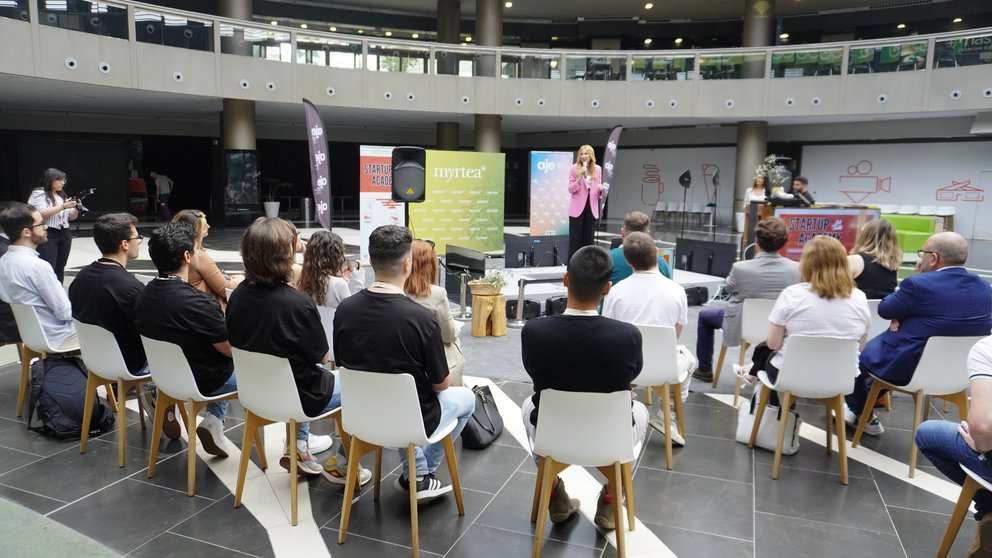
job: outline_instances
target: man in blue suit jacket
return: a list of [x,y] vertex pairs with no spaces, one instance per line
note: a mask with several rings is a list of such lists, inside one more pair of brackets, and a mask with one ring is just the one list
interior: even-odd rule
[[[850,411],[859,417],[866,402],[868,372],[895,385],[905,385],[911,380],[926,343],[930,336],[986,336],[992,329],[992,292],[988,283],[964,268],[968,253],[967,241],[960,234],[952,232],[942,232],[929,237],[919,254],[918,273],[902,281],[898,291],[884,298],[877,309],[881,318],[893,320],[891,328],[869,341],[860,357],[861,375],[855,385],[855,391],[846,398]],[[873,417],[864,432],[878,436],[883,430],[877,418]]]

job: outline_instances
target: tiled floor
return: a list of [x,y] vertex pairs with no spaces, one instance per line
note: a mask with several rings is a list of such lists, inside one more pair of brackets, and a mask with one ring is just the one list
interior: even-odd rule
[[[778,557],[933,556],[945,529],[957,492],[921,456],[916,477],[937,476],[938,495],[906,478],[905,466],[892,476],[877,468],[882,455],[906,464],[909,450],[912,407],[909,398],[895,397],[892,412],[879,412],[886,429],[884,436],[864,439],[865,457],[850,460],[850,485],[840,485],[836,455],[825,454],[822,434],[803,440],[798,454],[784,458],[780,480],[770,479],[772,453],[735,442],[735,411],[704,384],[695,381],[686,408],[687,447],[674,451],[674,469],[665,469],[663,438],[652,430],[633,475],[641,538],[659,540],[676,556]],[[181,440],[163,445],[156,478],[147,479],[149,433],[141,429],[135,412],[128,412],[126,467],[117,468],[116,437],[112,432],[91,441],[86,455],[79,455],[79,443],[55,441],[27,431],[14,410],[19,370],[10,347],[0,348],[0,495],[98,540],[121,555],[206,557],[245,556],[410,556],[410,532],[407,499],[391,486],[399,462],[394,452],[384,453],[382,496],[374,503],[369,484],[356,500],[346,545],[337,545],[342,493],[339,486],[317,479],[307,481],[310,509],[320,542],[305,549],[293,542],[307,526],[264,528],[272,516],[233,507],[233,496],[220,471],[231,464],[197,460],[197,495],[186,497],[186,446]],[[465,497],[466,516],[458,517],[452,496],[420,508],[420,541],[424,556],[528,556],[532,550],[534,526],[528,520],[536,467],[509,427],[520,416],[512,409],[504,414],[509,429],[487,451],[458,450]],[[615,557],[615,547],[586,517],[577,517],[565,524],[548,527],[543,556]],[[479,341],[501,347],[508,367],[519,363],[519,335]],[[530,384],[496,381],[499,387],[516,406],[533,391]],[[951,556],[963,556],[975,533],[975,523],[969,518],[962,527]],[[241,408],[234,404],[227,423],[229,438],[239,446],[243,435]],[[799,405],[806,425],[823,429],[824,411],[819,404]],[[728,394],[733,386],[726,371],[718,394]],[[285,475],[271,459],[273,478]],[[595,444],[577,432],[577,444]],[[215,249],[233,250],[230,239]],[[328,432],[329,424],[318,424],[315,432]],[[930,416],[940,418],[942,409],[934,407]],[[265,510],[283,518],[282,510]]]

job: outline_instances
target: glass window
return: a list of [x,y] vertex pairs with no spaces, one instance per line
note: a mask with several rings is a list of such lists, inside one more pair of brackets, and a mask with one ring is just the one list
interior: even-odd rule
[[297,34],[297,63],[318,65],[346,69],[362,69],[362,43],[358,41],[351,41],[339,39],[301,35]]
[[368,70],[410,73],[419,73],[423,74],[428,72],[429,49],[423,48],[381,44],[369,44],[367,63]]
[[627,60],[626,56],[578,56],[568,55],[566,59],[566,79],[571,80],[626,80]]
[[500,76],[504,78],[543,79],[560,79],[561,74],[560,61],[560,55],[524,54],[508,53],[504,51],[501,57],[501,67]]
[[631,80],[638,81],[694,80],[694,68],[695,60],[693,55],[686,56],[634,56],[632,61]]
[[209,21],[199,21],[177,16],[160,14],[155,12],[140,10],[135,10],[135,39],[140,42],[204,51],[213,51],[213,23]]
[[881,72],[922,70],[926,68],[927,48],[927,42],[913,42],[900,44],[863,47],[852,47],[849,52],[848,69],[848,74],[865,74]]
[[468,77],[479,76],[494,76],[494,69],[496,57],[496,52],[464,51],[437,48],[435,52],[435,73],[442,75],[456,75]]
[[828,50],[785,52],[775,52],[772,56],[772,78],[793,77],[835,75],[840,73],[843,56],[843,49],[837,48]]
[[94,34],[102,36],[128,39],[127,11],[124,6],[103,2],[98,2],[82,0],[38,0],[39,22],[45,25]]
[[230,54],[259,58],[276,61],[290,62],[292,49],[290,33],[288,32],[237,26],[221,23],[220,27],[221,43],[221,53]]
[[749,53],[747,54],[729,54],[701,55],[700,60],[700,78],[706,80],[764,78],[765,53]]
[[30,17],[29,15],[28,0],[2,0],[0,3],[0,17],[12,19],[19,19],[23,21],[29,21]]
[[941,41],[936,41],[933,68],[942,68],[988,64],[992,64],[992,35],[977,36]]

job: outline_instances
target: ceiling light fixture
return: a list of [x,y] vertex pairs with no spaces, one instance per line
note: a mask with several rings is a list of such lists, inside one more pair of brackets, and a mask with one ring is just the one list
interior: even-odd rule
[[362,29],[358,29],[357,32],[357,34],[364,34],[364,30]]
[[951,21],[954,23],[961,23],[963,20],[964,19],[960,17],[956,17]]
[[309,26],[305,23],[301,24],[300,23],[300,28],[303,29],[307,29],[308,27]]
[[271,25],[276,26],[278,25],[278,21],[273,20],[269,23],[271,23]]
[[512,8],[513,4],[513,2],[507,1],[509,2],[505,2],[504,6],[506,7],[504,8]]
[[674,42],[677,45],[681,45],[683,41],[683,38],[679,37],[675,39]]
[[647,3],[644,5],[644,9],[649,10],[653,8],[655,6],[651,3]]
[[414,33],[410,36],[414,39],[419,39],[420,36],[419,33]]
[[906,24],[905,23],[901,23],[896,26],[898,30],[899,29],[903,29],[906,28]]
[[465,39],[466,42],[472,42],[472,38],[471,36],[467,36]]
[[649,45],[652,43],[652,39],[651,38],[647,38],[643,40],[645,45]]
[[328,29],[332,32],[336,32],[337,31],[337,27],[336,26],[332,26]]
[[782,33],[779,36],[780,39],[785,40],[789,38],[790,37],[789,33],[784,33],[786,32]]
[[390,31],[385,31],[385,35],[386,37],[390,37],[392,36],[392,32]]

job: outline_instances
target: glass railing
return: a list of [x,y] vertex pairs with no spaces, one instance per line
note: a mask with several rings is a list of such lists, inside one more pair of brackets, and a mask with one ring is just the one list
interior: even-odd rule
[[945,68],[988,64],[992,64],[992,35],[974,36],[935,41],[935,48],[933,68]]
[[523,79],[561,79],[561,56],[557,54],[527,54],[503,51],[501,58],[501,67],[500,74],[501,78]]
[[495,67],[497,56],[496,51],[463,50],[437,47],[434,52],[435,73],[439,75],[456,75],[465,77],[486,76],[491,77],[495,75]]
[[660,81],[693,80],[695,75],[694,69],[695,61],[695,55],[689,55],[672,56],[656,55],[644,56],[636,55],[632,57],[631,80],[636,81]]
[[0,2],[0,18],[16,19],[24,21],[28,21],[30,20],[28,0],[5,0]]
[[413,47],[376,43],[370,43],[368,47],[367,62],[367,68],[372,71],[395,72],[422,74],[429,73],[430,48],[426,47]]
[[616,81],[625,80],[627,73],[627,56],[601,56],[579,55],[570,54],[566,56],[566,69],[565,80],[583,80]]
[[704,54],[700,56],[699,70],[701,79],[706,80],[739,79],[745,78],[750,79],[764,78],[766,55],[763,51],[759,53],[731,54]]
[[917,41],[912,42],[862,47],[852,46],[849,51],[848,60],[848,74],[867,74],[883,72],[922,70],[926,68],[927,50],[927,41]]
[[840,75],[843,58],[843,48],[832,48],[828,49],[787,52],[772,52],[772,78],[822,76]]
[[316,36],[297,34],[297,42],[296,63],[301,64],[309,64],[344,69],[359,69],[363,67],[362,45],[361,41],[352,41]]
[[292,62],[292,47],[290,32],[239,26],[225,23],[220,23],[221,53],[246,56],[268,60],[286,62]]
[[135,23],[134,36],[136,41],[141,42],[204,51],[213,51],[213,22],[194,20],[183,17],[136,9],[134,19]]
[[39,18],[39,22],[44,25],[109,37],[124,39],[128,39],[127,10],[125,6],[111,3],[80,0],[37,0]]

